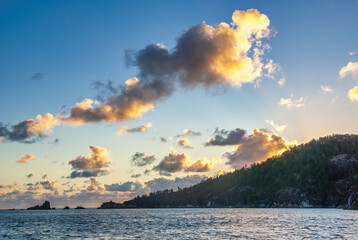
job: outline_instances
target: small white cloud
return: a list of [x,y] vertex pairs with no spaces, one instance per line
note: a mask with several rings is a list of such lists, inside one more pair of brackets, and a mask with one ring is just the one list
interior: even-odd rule
[[349,90],[348,95],[349,99],[353,102],[358,102],[358,86],[355,86],[353,89]]
[[285,125],[281,125],[275,124],[273,120],[266,120],[266,124],[267,123],[271,126],[273,127],[276,132],[283,132],[287,126]]
[[324,92],[333,92],[336,91],[328,86],[321,86],[321,90]]
[[352,51],[347,53],[351,56],[352,56],[356,54],[358,52],[354,52]]
[[293,99],[293,94],[291,94],[289,98],[281,98],[279,104],[281,106],[285,106],[289,109],[294,108],[299,108],[304,106],[305,104],[304,98],[302,97],[298,99]]
[[343,78],[347,75],[350,74],[354,76],[357,76],[358,74],[358,62],[349,62],[346,66],[342,67],[339,73],[340,77]]
[[286,79],[284,78],[282,78],[277,82],[280,87],[283,87],[285,85],[286,81]]

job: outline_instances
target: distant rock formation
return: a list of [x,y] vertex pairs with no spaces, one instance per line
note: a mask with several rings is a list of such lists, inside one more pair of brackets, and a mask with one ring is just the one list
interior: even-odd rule
[[114,202],[112,200],[109,202],[105,202],[99,207],[97,208],[100,209],[111,209],[122,208],[122,204]]
[[50,203],[49,201],[45,201],[41,206],[37,205],[36,206],[27,208],[27,210],[52,210],[51,206],[50,208]]
[[65,206],[64,210],[68,210],[71,209],[67,206]]
[[81,206],[78,206],[74,209],[85,209],[85,208]]

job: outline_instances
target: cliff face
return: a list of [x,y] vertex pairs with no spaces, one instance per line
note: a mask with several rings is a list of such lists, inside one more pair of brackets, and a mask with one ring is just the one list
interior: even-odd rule
[[333,135],[298,146],[280,156],[269,159],[261,164],[256,164],[248,168],[243,168],[222,176],[204,181],[194,186],[176,191],[161,191],[135,198],[116,207],[192,207],[334,207],[350,209],[358,209],[358,135]]

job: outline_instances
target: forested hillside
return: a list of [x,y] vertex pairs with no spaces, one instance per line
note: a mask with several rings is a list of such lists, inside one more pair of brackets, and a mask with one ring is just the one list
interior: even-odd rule
[[271,158],[260,164],[255,164],[247,168],[243,168],[219,177],[209,179],[191,187],[182,189],[160,191],[132,199],[123,203],[119,207],[144,207],[148,208],[157,207],[344,207],[353,208],[357,205],[358,177],[358,135],[332,135],[297,146],[279,156]]

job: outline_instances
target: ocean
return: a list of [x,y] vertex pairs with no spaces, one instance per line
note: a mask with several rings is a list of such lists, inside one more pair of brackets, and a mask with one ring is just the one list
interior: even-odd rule
[[0,239],[7,239],[143,239],[269,239],[358,239],[358,211],[347,211],[339,209],[266,209],[238,208],[210,208],[204,209],[190,208],[181,209],[109,209],[61,210],[63,209],[36,211],[18,210],[14,211],[0,210]]

